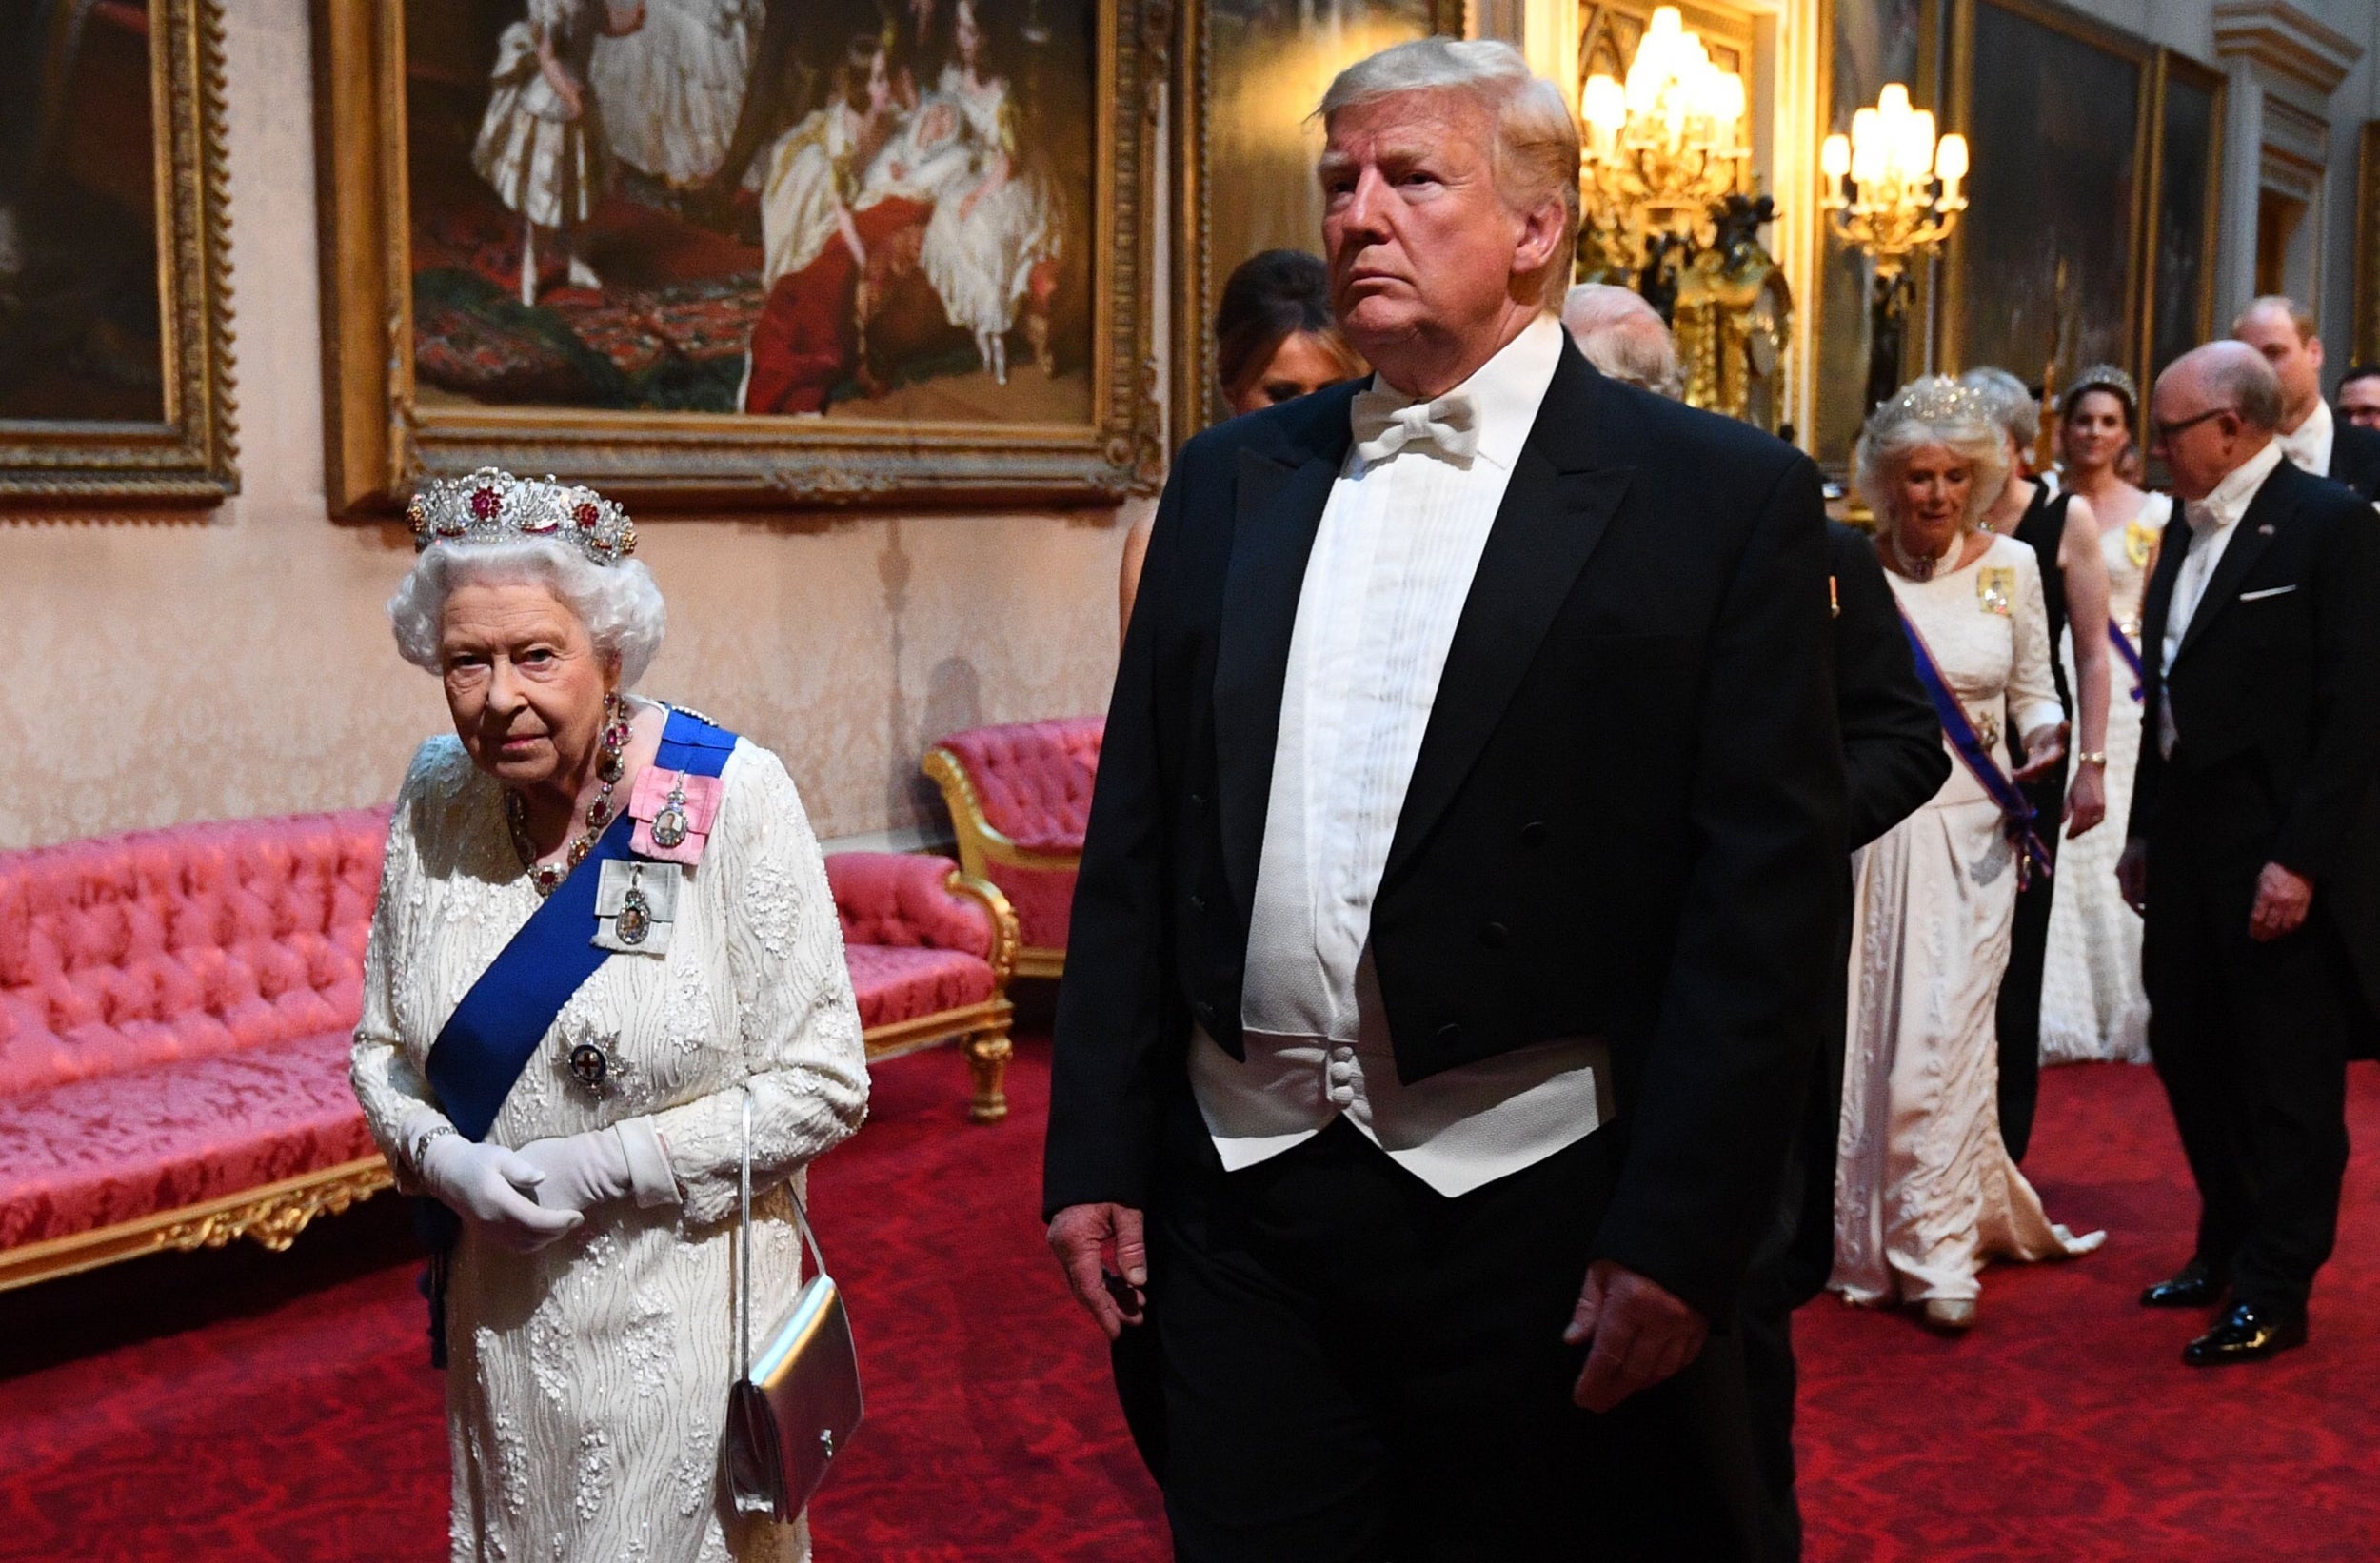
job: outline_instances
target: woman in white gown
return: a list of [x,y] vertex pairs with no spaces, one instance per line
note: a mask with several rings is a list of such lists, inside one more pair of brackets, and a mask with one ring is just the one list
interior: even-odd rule
[[[2105,784],[2109,818],[2119,822],[2128,817],[2142,732],[2139,679],[2130,659],[2137,657],[2143,592],[2161,535],[2172,510],[2170,496],[2143,491],[2119,474],[2136,415],[2136,388],[2124,370],[2102,365],[2083,371],[2064,397],[2061,413],[2065,488],[2087,501],[2098,521],[2099,546],[2110,580],[2110,623],[2125,638],[2112,663]],[[2113,872],[2124,838],[2120,825],[2066,843],[2055,882],[2042,999],[2041,1043],[2044,1061],[2147,1060],[2148,1005],[2141,976],[2142,920],[2121,899]]]
[[645,0],[645,26],[625,37],[605,37],[596,44],[589,69],[595,91],[606,109],[604,128],[616,159],[676,189],[704,186],[719,172],[732,142],[752,72],[754,48],[766,14],[764,0]]
[[[1917,1303],[1931,1325],[1954,1331],[1973,1325],[1981,1266],[1993,1256],[2036,1259],[2082,1252],[2097,1243],[2053,1225],[2002,1144],[1997,1126],[1994,1003],[2009,950],[2022,848],[1999,804],[1962,761],[1931,803],[1854,857],[1854,903],[1847,1058],[1838,1150],[1835,1263],[1830,1286],[1855,1303]],[[1917,381],[1872,415],[1855,453],[1861,490],[1877,515],[1881,556],[1902,613],[1916,629],[1989,757],[2013,727],[2030,762],[2016,781],[2047,769],[2059,759],[2061,711],[2055,695],[2038,565],[2032,549],[1975,524],[2005,482],[2003,441],[1975,392],[1938,377]]]
[[[694,717],[627,694],[659,646],[664,610],[624,513],[588,491],[485,472],[430,485],[412,511],[422,556],[389,604],[402,654],[443,679],[456,731],[423,744],[399,792],[369,942],[350,1076],[367,1121],[403,1186],[449,1212],[443,1304],[453,1560],[640,1559],[649,1563],[795,1563],[808,1554],[806,1526],[738,1516],[718,1474],[729,1386],[736,1375],[734,1265],[744,1098],[752,1103],[755,1316],[772,1320],[798,1289],[802,1264],[786,1197],[811,1160],[859,1127],[868,1093],[861,1031],[821,851],[779,758]],[[465,997],[510,1013],[446,1034]],[[652,793],[676,785],[693,796],[654,808]],[[541,987],[570,995],[558,1010],[534,999]],[[540,916],[546,940],[514,938]]]
[[764,292],[781,277],[803,271],[837,238],[849,247],[855,262],[865,265],[865,250],[852,215],[876,193],[863,188],[863,175],[900,129],[885,45],[880,34],[867,33],[853,38],[838,69],[831,101],[787,130],[770,149],[761,197],[764,253],[762,283]]
[[1051,369],[1046,298],[1030,300],[1037,267],[1059,257],[1062,246],[1057,202],[1039,161],[1021,144],[1014,85],[994,69],[975,0],[959,0],[954,18],[955,61],[943,69],[937,93],[958,106],[973,153],[973,178],[938,201],[924,236],[921,264],[952,323],[974,335],[983,366],[1001,385],[1007,380],[1006,338],[1024,312],[1029,343],[1044,372]]

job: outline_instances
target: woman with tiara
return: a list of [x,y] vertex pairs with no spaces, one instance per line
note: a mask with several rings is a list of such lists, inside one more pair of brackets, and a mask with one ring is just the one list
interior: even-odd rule
[[[2109,638],[2114,657],[2106,741],[2105,792],[2109,816],[2118,821],[2128,817],[2142,732],[2138,636],[2144,588],[2173,504],[2169,496],[2145,491],[2120,474],[2137,414],[2137,389],[2126,371],[2104,364],[2083,370],[2062,400],[2060,425],[2065,489],[2091,505],[2109,579]],[[2146,1060],[2148,1006],[2141,977],[2142,922],[2117,892],[2113,865],[2123,844],[2120,831],[2100,831],[2066,843],[2054,885],[2042,993],[2040,1043],[2045,1061]],[[2064,648],[2071,667],[2073,648]]]
[[[1838,1141],[1834,1289],[1857,1304],[1915,1306],[1933,1328],[1959,1332],[1974,1324],[1981,1269],[1992,1256],[2038,1259],[2081,1253],[2097,1244],[2052,1223],[2000,1138],[1996,1100],[1995,1000],[2010,956],[2017,886],[2047,859],[2020,788],[2061,760],[2063,714],[2051,675],[2052,654],[2039,564],[2033,548],[1980,525],[2007,481],[2006,439],[1980,394],[1940,376],[1918,380],[1871,415],[1854,452],[1857,480],[1878,521],[1879,554],[1956,764],[1933,801],[1853,857],[1854,920],[1846,1066]],[[2010,732],[2024,762],[2012,775],[1998,764]]]
[[1061,250],[1061,218],[1046,175],[1021,140],[1015,85],[998,66],[977,0],[959,0],[953,18],[954,60],[942,70],[938,92],[958,107],[973,154],[972,178],[939,201],[925,232],[921,262],[951,322],[973,334],[984,367],[1000,385],[1007,382],[1007,337],[1021,314],[1034,357],[1046,373],[1054,370],[1048,337],[1048,307],[1054,264]]

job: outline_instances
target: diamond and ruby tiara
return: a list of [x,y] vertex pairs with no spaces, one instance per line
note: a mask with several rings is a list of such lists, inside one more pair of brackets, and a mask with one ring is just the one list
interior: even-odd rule
[[521,479],[496,468],[484,467],[461,478],[430,480],[411,499],[407,511],[418,552],[437,543],[490,543],[513,537],[548,538],[568,543],[593,563],[608,566],[634,554],[637,540],[634,525],[622,506],[585,486],[565,485],[550,477],[543,481]]

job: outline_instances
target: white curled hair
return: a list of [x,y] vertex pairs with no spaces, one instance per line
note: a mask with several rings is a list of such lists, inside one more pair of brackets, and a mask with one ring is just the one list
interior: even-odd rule
[[1986,410],[1995,424],[2013,439],[2020,452],[2032,449],[2040,436],[2041,406],[2023,382],[2011,371],[1993,366],[1977,366],[1965,372],[1958,383],[1976,392],[1983,400]]
[[1350,65],[1332,82],[1316,112],[1326,122],[1341,110],[1396,95],[1441,90],[1465,95],[1488,109],[1497,129],[1491,160],[1498,190],[1515,211],[1527,211],[1548,201],[1559,203],[1565,215],[1561,236],[1544,279],[1543,305],[1558,312],[1568,288],[1580,217],[1578,129],[1556,85],[1532,73],[1520,50],[1500,40],[1462,40],[1433,36],[1395,45]]
[[1585,283],[1570,288],[1562,308],[1562,324],[1589,363],[1607,376],[1675,400],[1683,398],[1682,375],[1672,333],[1654,307],[1632,289],[1608,284]]
[[1914,382],[1869,415],[1854,450],[1855,485],[1880,524],[1897,526],[1896,484],[1903,465],[1915,452],[1930,446],[1940,446],[1969,465],[1973,474],[1967,511],[1961,519],[1962,530],[1973,531],[2005,489],[2009,465],[2002,427],[1978,391],[1945,376],[1927,376]]
[[598,651],[618,661],[622,690],[632,688],[647,669],[665,637],[665,603],[648,567],[633,558],[606,565],[595,563],[565,543],[523,535],[495,542],[438,543],[424,550],[387,605],[400,652],[407,662],[433,673],[442,672],[439,648],[443,614],[447,599],[460,584],[533,583],[545,585],[582,621]]

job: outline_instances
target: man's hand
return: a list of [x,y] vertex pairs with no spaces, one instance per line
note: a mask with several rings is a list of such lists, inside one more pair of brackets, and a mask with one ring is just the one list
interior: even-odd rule
[[2127,904],[2137,914],[2146,915],[2146,880],[2148,865],[2148,846],[2144,839],[2132,838],[2128,840],[2115,866],[2115,873],[2120,894]]
[[1591,1412],[1607,1413],[1637,1392],[1668,1379],[1695,1360],[1708,1336],[1708,1325],[1699,1313],[1656,1282],[1607,1259],[1592,1264],[1563,1340],[1572,1345],[1592,1341],[1590,1355],[1574,1389],[1574,1402]]
[[2251,915],[2250,933],[2252,940],[2271,942],[2295,932],[2304,922],[2310,911],[2313,895],[2313,883],[2277,863],[2268,862],[2261,871]]
[[[1047,1240],[1064,1271],[1076,1300],[1097,1320],[1110,1340],[1118,1338],[1125,1326],[1142,1322],[1145,1298],[1139,1290],[1148,1283],[1143,1215],[1140,1210],[1113,1203],[1075,1205],[1060,1211],[1048,1226]],[[1108,1290],[1101,1272],[1112,1255],[1114,1271],[1134,1290],[1134,1308],[1128,1314]]]

